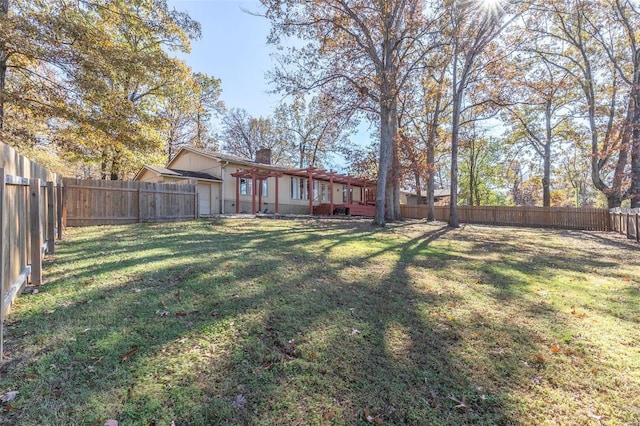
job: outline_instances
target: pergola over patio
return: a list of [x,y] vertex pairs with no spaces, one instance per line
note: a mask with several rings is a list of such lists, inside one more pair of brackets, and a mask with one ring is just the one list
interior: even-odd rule
[[[235,206],[237,215],[239,212],[240,182],[241,178],[252,180],[252,212],[261,211],[262,209],[262,181],[266,180],[270,177],[275,177],[275,213],[279,213],[279,179],[284,173],[277,171],[253,168],[251,169],[238,169],[230,175],[236,178],[236,199]],[[256,194],[258,197],[258,210],[256,210]]]
[[[308,168],[292,169],[280,171],[265,170],[257,168],[238,170],[230,175],[236,178],[236,213],[239,213],[240,178],[253,179],[252,192],[252,211],[256,212],[262,209],[262,181],[272,177],[276,177],[275,196],[275,213],[278,213],[279,203],[279,195],[278,178],[284,175],[296,176],[308,179],[309,191],[309,214],[314,215],[313,180],[329,182],[329,204],[321,204],[317,206],[316,213],[332,215],[335,207],[341,207],[347,209],[353,214],[369,215],[369,211],[375,204],[375,194],[376,182],[368,179],[354,177],[349,175],[343,175],[336,172],[309,166]],[[346,194],[346,203],[334,203],[334,183],[347,186]],[[353,204],[352,195],[352,185],[360,187],[362,191],[359,204]],[[258,210],[256,210],[256,195],[258,199]]]

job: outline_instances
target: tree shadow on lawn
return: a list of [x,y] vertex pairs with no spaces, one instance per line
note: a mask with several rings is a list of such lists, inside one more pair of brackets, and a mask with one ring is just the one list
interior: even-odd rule
[[[464,345],[468,340],[489,338],[495,328],[522,347],[534,346],[518,327],[471,315],[471,320],[485,323],[483,336],[471,336],[452,306],[460,302],[455,294],[417,287],[414,274],[425,256],[439,255],[445,265],[457,258],[431,249],[429,245],[449,231],[443,227],[410,240],[388,242],[374,252],[330,262],[318,255],[318,243],[325,249],[383,236],[365,226],[323,226],[321,238],[312,223],[286,232],[247,228],[237,232],[224,223],[193,226],[198,233],[181,240],[180,236],[156,235],[154,243],[134,246],[143,253],[157,246],[169,248],[166,253],[127,260],[109,258],[123,249],[112,239],[116,236],[133,243],[141,227],[121,227],[84,248],[90,252],[105,252],[104,263],[86,266],[79,272],[73,270],[73,242],[61,244],[56,268],[61,268],[39,294],[25,296],[17,319],[9,318],[7,350],[13,360],[3,366],[1,388],[20,388],[21,394],[8,418],[35,425],[43,419],[101,424],[109,417],[135,424],[163,423],[190,424],[368,424],[366,416],[392,424],[510,424],[516,422],[507,389],[500,389],[507,377],[527,381],[517,360],[506,362],[498,355],[475,352]],[[380,256],[394,254],[392,267],[380,274],[375,268]],[[104,282],[81,284],[94,275]],[[143,232],[158,233],[163,227],[151,226]],[[71,296],[62,292],[69,285],[75,288]]]

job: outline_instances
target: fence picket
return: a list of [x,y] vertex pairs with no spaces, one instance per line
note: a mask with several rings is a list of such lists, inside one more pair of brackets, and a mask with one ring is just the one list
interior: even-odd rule
[[[551,228],[602,231],[611,230],[608,209],[584,208],[566,208],[554,207],[550,208],[515,206],[458,206],[458,215],[460,223],[471,223],[506,226],[543,227]],[[422,219],[427,217],[428,209],[426,205],[413,206],[401,205],[402,217]],[[441,221],[449,221],[449,206],[435,206],[435,219]]]
[[196,202],[197,194],[195,183],[186,185],[153,183],[133,181],[97,181],[70,179],[64,178],[64,184],[67,209],[66,214],[66,226],[87,226],[132,223],[144,221],[163,221],[193,219],[197,218]]

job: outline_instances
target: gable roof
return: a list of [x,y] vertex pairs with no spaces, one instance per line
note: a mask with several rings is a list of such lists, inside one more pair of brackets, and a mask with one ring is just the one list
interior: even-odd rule
[[233,155],[189,147],[181,147],[173,158],[169,162],[167,166],[168,167],[184,152],[191,152],[202,156],[220,161],[230,162],[232,163],[250,167],[255,167],[264,168],[277,171],[286,171],[290,168],[268,164],[260,163]]
[[167,168],[160,167],[156,166],[144,165],[142,169],[138,173],[134,179],[135,181],[142,174],[145,169],[152,171],[161,176],[179,178],[193,178],[203,180],[208,180],[220,182],[223,180],[218,177],[212,175],[208,173],[184,170]]
[[339,174],[339,173],[313,167],[303,168],[293,168],[261,163],[228,154],[188,147],[181,147],[172,159],[167,166],[168,167],[184,152],[189,152],[219,161],[225,161],[252,169],[265,170],[272,171],[294,176],[307,177],[311,174],[314,179],[329,181],[331,175],[334,183],[345,184],[349,184],[365,186],[375,186],[376,182],[368,179]]
[[[448,197],[452,194],[450,194],[451,190],[448,188],[445,188],[441,189],[434,189],[434,197],[437,198],[441,198]],[[417,196],[416,192],[412,191],[401,191],[403,192],[408,196],[410,196],[417,197]],[[426,193],[427,193],[426,189],[423,189],[422,196],[423,198],[426,197]]]

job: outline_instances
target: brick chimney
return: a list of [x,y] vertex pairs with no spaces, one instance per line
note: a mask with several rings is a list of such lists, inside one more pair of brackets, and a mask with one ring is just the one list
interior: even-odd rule
[[256,153],[255,162],[261,164],[271,164],[271,150],[268,148],[262,148],[256,151]]

